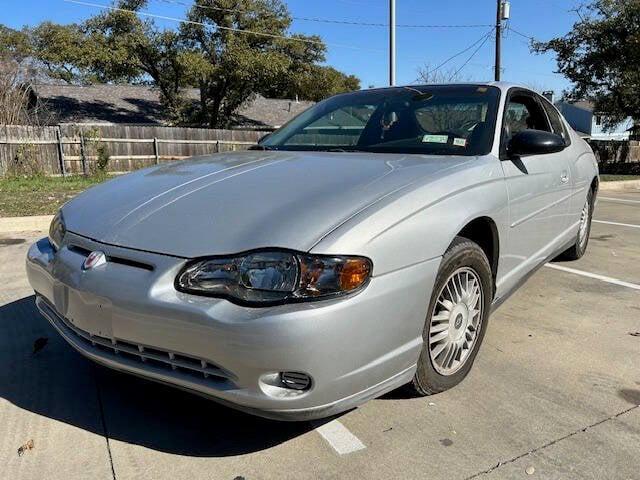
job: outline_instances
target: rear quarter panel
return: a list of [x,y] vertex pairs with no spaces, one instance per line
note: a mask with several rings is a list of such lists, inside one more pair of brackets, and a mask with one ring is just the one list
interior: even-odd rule
[[599,175],[598,164],[592,149],[588,143],[581,138],[573,131],[571,131],[572,140],[572,144],[570,148],[566,150],[569,160],[573,181],[574,193],[571,204],[571,217],[574,223],[579,221],[581,211],[585,201],[588,190],[594,178]]

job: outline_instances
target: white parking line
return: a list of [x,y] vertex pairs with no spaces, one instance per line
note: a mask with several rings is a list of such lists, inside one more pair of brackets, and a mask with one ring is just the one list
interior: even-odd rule
[[640,225],[629,224],[609,221],[597,220],[596,221],[595,219],[591,221],[594,223],[606,224],[611,225],[628,227],[635,228],[640,228]]
[[583,271],[554,264],[547,263],[545,266],[554,269],[583,276],[599,280],[604,282],[626,287],[631,289],[640,290],[640,285],[627,282],[610,277],[598,274]]
[[609,197],[597,196],[598,200],[603,200],[613,202],[629,203],[636,204],[640,204],[640,201],[636,200],[623,199],[611,197]]
[[358,451],[366,448],[366,446],[341,423],[337,420],[333,420],[316,428],[316,430],[331,446],[338,454],[343,455]]

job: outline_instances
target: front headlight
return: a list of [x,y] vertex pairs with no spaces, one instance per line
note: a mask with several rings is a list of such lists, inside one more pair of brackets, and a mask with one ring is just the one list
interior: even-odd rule
[[50,242],[55,248],[57,250],[59,249],[66,233],[66,229],[63,217],[61,211],[58,211],[54,217],[50,225],[49,230],[49,235],[48,237]]
[[267,250],[247,253],[242,255],[227,257],[215,257],[189,262],[176,277],[176,288],[180,291],[192,294],[227,298],[242,304],[264,305],[303,301],[313,299],[321,299],[350,293],[364,286],[371,276],[372,262],[366,257],[317,255],[277,250]]

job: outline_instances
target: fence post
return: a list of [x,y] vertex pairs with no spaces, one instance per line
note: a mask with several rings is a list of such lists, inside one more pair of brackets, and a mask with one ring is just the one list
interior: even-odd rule
[[155,159],[155,163],[156,165],[159,164],[159,154],[158,141],[157,137],[154,137],[153,142]]
[[62,140],[62,136],[60,126],[56,127],[56,133],[58,152],[59,161],[60,167],[60,171],[63,177],[66,176],[66,168],[64,156],[64,152]]
[[83,174],[87,175],[88,171],[87,166],[87,161],[85,149],[84,136],[82,130],[80,132],[80,149],[82,166]]

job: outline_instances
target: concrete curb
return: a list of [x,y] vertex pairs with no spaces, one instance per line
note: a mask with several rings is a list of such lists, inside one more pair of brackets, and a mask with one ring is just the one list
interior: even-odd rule
[[631,180],[627,181],[619,181],[601,182],[599,186],[599,191],[633,191],[640,190],[640,180]]
[[10,217],[0,217],[0,234],[5,233],[32,231],[47,231],[50,223],[54,215],[44,215],[42,216]]

